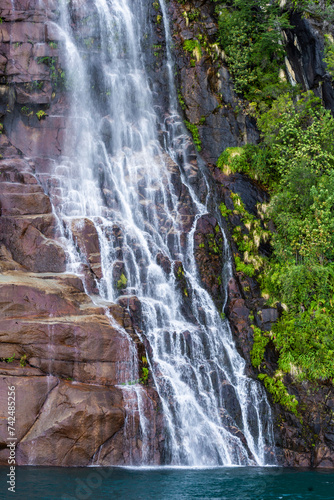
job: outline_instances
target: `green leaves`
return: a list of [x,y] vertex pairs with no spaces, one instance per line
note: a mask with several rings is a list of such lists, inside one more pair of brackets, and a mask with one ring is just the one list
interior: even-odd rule
[[327,70],[331,76],[332,77],[334,77],[334,45],[333,38],[332,36],[327,34],[326,36],[325,34],[325,56],[324,60],[326,64],[327,68]]
[[281,43],[281,29],[290,27],[287,14],[280,9],[278,2],[269,3],[264,0],[251,0],[246,2],[239,0],[232,0],[232,7],[222,6],[217,7],[219,30],[218,40],[225,52],[228,64],[234,79],[235,89],[237,93],[244,93],[248,100],[259,102],[271,98],[271,92],[282,85],[279,75],[279,71],[284,65],[284,49]]
[[[251,113],[255,116],[263,139],[259,145],[247,145],[242,148],[229,148],[222,153],[216,165],[226,173],[241,171],[266,186],[272,195],[270,205],[261,216],[264,226],[272,229],[271,242],[273,253],[267,260],[258,255],[258,247],[254,244],[263,233],[253,220],[247,220],[241,205],[237,206],[234,199],[234,213],[239,215],[248,232],[236,226],[233,235],[240,254],[235,256],[236,269],[253,277],[261,266],[261,288],[269,295],[271,304],[281,303],[282,313],[273,330],[272,339],[279,353],[279,367],[282,372],[289,372],[297,379],[334,379],[334,139],[334,120],[330,112],[323,107],[321,100],[310,91],[302,94],[300,88],[292,87],[285,81],[280,71],[284,66],[284,46],[281,42],[281,29],[289,27],[288,14],[279,8],[279,1],[269,2],[265,0],[232,0],[226,5],[217,7],[219,30],[219,41],[226,54],[226,58],[238,93],[243,93],[250,102]],[[281,380],[262,374],[261,378],[275,399],[295,413],[297,403],[287,392]],[[253,364],[260,367],[267,339],[260,331],[254,330]],[[316,1],[296,1],[290,6],[311,12],[334,12],[329,0],[321,9]],[[324,59],[329,73],[334,77],[334,40],[327,34]],[[226,217],[231,213],[224,204],[220,206],[222,215]]]
[[119,280],[117,282],[117,287],[118,289],[122,289],[126,288],[128,280],[127,280],[126,276],[122,273]]
[[195,124],[190,123],[189,121],[185,120],[184,122],[188,130],[191,132],[196,149],[200,152],[201,150],[201,141],[197,125]]
[[[330,113],[322,107],[320,100],[308,91],[296,102],[291,95],[283,95],[273,103],[271,109],[263,114],[258,121],[263,140],[261,145],[226,150],[220,157],[221,168],[244,172],[270,186],[272,193],[270,205],[262,216],[264,224],[273,222],[275,229],[271,237],[273,253],[270,259],[263,260],[262,289],[269,294],[271,304],[282,303],[284,311],[273,330],[273,341],[279,353],[279,368],[284,372],[289,372],[297,379],[307,378],[311,380],[334,378],[334,191],[334,120]],[[240,205],[242,220],[248,224],[251,233],[245,236],[236,226],[233,236],[245,261],[236,256],[236,269],[252,276],[252,270],[246,269],[246,265],[252,264],[257,255],[251,235],[257,231],[254,220],[247,220]],[[255,330],[252,361],[259,367],[266,339]],[[279,390],[268,379],[264,379],[270,390]],[[223,208],[224,214],[228,215],[227,209]]]
[[264,336],[260,329],[253,325],[252,324],[252,328],[254,332],[254,341],[252,349],[250,353],[251,361],[253,366],[259,368],[264,358],[265,350],[267,345],[270,340],[268,336]]
[[297,409],[298,405],[298,402],[295,397],[289,394],[285,386],[282,381],[277,378],[273,377],[273,378],[265,374],[261,374],[257,377],[263,381],[266,388],[271,394],[274,402],[278,403],[284,406],[293,413],[297,415],[298,413]]

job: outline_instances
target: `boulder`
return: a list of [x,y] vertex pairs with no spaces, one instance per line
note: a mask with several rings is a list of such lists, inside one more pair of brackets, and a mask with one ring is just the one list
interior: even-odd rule
[[25,464],[50,466],[54,465],[69,466],[75,464],[79,466],[87,466],[94,454],[104,442],[111,438],[124,426],[125,412],[122,408],[122,394],[119,389],[94,386],[62,381],[51,392],[37,420],[17,446],[17,462],[20,466]]

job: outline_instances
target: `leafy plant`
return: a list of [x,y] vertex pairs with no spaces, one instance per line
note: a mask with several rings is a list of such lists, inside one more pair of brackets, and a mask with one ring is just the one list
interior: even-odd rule
[[140,380],[143,385],[147,385],[148,382],[149,370],[147,367],[143,366],[142,369],[142,375],[140,379]]
[[185,119],[185,124],[189,131],[191,132],[196,149],[200,152],[201,150],[201,140],[199,134],[198,128],[196,124],[193,124],[186,120]]
[[23,115],[28,117],[33,115],[33,112],[31,108],[27,106],[23,106],[21,109],[21,112]]
[[223,203],[222,202],[219,206],[220,211],[222,216],[225,217],[226,217],[232,213],[232,210],[227,209],[226,205]]
[[332,36],[327,34],[325,34],[325,56],[324,60],[326,64],[327,68],[327,70],[333,79],[334,75],[334,41]]
[[27,355],[26,354],[24,355],[20,358],[20,365],[21,367],[25,367],[27,362],[26,359],[27,359]]
[[290,27],[287,13],[281,10],[278,2],[268,2],[264,0],[251,0],[246,2],[242,0],[232,0],[231,5],[217,6],[219,31],[218,40],[226,55],[226,59],[233,77],[236,92],[245,94],[248,100],[258,102],[271,100],[274,94],[279,94],[282,88],[287,88],[287,83],[279,78],[280,69],[284,68],[284,48],[281,38],[281,29]]
[[178,95],[178,100],[183,111],[184,110],[186,109],[186,105],[184,101],[184,99],[181,92],[179,90]]
[[260,366],[263,361],[266,347],[269,341],[269,337],[264,335],[264,334],[259,328],[252,324],[252,328],[254,333],[254,341],[252,349],[250,353],[251,361],[253,366],[260,369]]
[[[261,287],[264,295],[268,296],[271,304],[281,303],[283,313],[272,329],[272,340],[279,354],[278,366],[282,372],[288,372],[296,379],[329,380],[334,378],[333,354],[334,350],[334,167],[334,120],[330,112],[324,109],[320,100],[311,92],[306,92],[296,101],[291,94],[286,94],[273,101],[271,107],[257,119],[262,136],[262,143],[258,146],[247,146],[243,148],[226,150],[220,157],[220,168],[245,172],[256,177],[272,191],[271,203],[259,213],[262,219],[261,223],[245,213],[242,203],[233,195],[234,213],[239,215],[244,226],[249,228],[247,235],[239,225],[234,228],[233,237],[243,258],[235,256],[236,269],[250,276],[254,275],[254,270],[244,267],[257,261],[257,247],[255,237],[267,240],[270,234],[260,226],[270,224],[276,229],[271,236],[272,256],[268,259],[261,259]],[[254,330],[253,362],[258,366],[264,342],[259,331]],[[222,215],[226,216],[231,213],[221,204]]]
[[37,57],[36,61],[39,64],[44,64],[50,68],[50,75],[52,84],[54,88],[62,88],[66,89],[69,87],[69,83],[66,79],[65,71],[59,66],[57,57],[44,56],[42,57]]
[[183,45],[184,50],[193,54],[197,61],[201,61],[200,60],[202,56],[202,49],[200,44],[198,40],[192,39],[190,40],[185,40],[184,44]]
[[36,115],[39,121],[40,121],[47,116],[47,113],[43,110],[38,110],[40,111],[36,112]]
[[198,19],[200,15],[200,10],[196,8],[194,8],[188,12],[188,18],[190,21],[194,21]]
[[125,275],[123,274],[125,273],[122,273],[119,280],[118,280],[117,284],[117,288],[120,289],[126,288],[127,284],[127,280],[128,281]]
[[296,398],[288,393],[287,389],[284,384],[279,378],[271,377],[265,374],[259,374],[258,377],[264,384],[268,392],[272,395],[273,401],[280,404],[296,415],[298,415],[298,402]]

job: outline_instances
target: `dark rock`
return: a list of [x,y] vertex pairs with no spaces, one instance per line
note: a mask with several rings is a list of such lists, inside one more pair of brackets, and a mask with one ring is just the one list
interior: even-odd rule
[[204,215],[198,219],[194,236],[195,243],[194,247],[195,251],[195,256],[202,282],[204,286],[210,293],[220,311],[225,297],[225,292],[222,275],[224,262],[224,246],[222,233],[216,219],[210,215]]
[[156,261],[159,266],[161,266],[164,271],[167,275],[169,275],[171,271],[171,263],[169,259],[161,253],[158,253],[156,257]]
[[324,61],[324,43],[323,28],[319,26],[315,19],[302,17],[298,12],[291,13],[291,22],[293,29],[289,30],[285,30],[286,38],[286,48],[289,62],[291,66],[292,73],[291,77],[302,86],[303,90],[313,90],[316,95],[321,97],[326,107],[330,109],[334,112],[334,92],[330,76],[327,72],[326,64]]

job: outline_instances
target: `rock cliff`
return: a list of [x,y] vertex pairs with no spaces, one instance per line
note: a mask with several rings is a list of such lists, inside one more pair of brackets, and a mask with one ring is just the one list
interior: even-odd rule
[[[25,0],[13,2],[6,0],[0,6],[1,28],[0,77],[0,118],[2,125],[0,139],[0,324],[1,357],[0,398],[1,417],[0,438],[0,463],[7,463],[7,387],[14,385],[16,389],[16,415],[17,463],[41,465],[88,465],[96,462],[97,455],[101,464],[138,462],[141,456],[140,425],[135,403],[137,397],[130,387],[124,391],[115,385],[128,382],[131,375],[132,344],[137,345],[137,356],[139,361],[145,350],[134,329],[135,320],[128,314],[134,299],[124,300],[118,304],[93,302],[87,292],[96,293],[96,279],[101,277],[100,251],[96,230],[89,220],[72,221],[72,231],[76,246],[86,258],[80,277],[65,272],[68,258],[63,243],[63,232],[47,193],[58,188],[51,174],[57,158],[62,154],[66,127],[70,127],[68,120],[68,106],[62,56],[58,46],[59,36],[54,22],[59,15],[56,1]],[[150,420],[152,427],[151,461],[160,463],[163,438],[162,418],[158,408],[158,399],[153,387],[141,388],[142,410]],[[15,356],[15,360],[9,363],[4,360]]]
[[[222,53],[215,42],[218,28],[214,13],[215,3],[191,1],[183,3],[171,2],[170,13],[173,22],[179,96],[185,119],[197,127],[202,148],[201,155],[207,161],[211,180],[212,204],[212,214],[225,228],[233,254],[239,252],[232,237],[233,228],[243,224],[237,215],[229,216],[227,225],[222,221],[218,207],[221,202],[233,209],[231,194],[238,193],[248,211],[260,219],[255,205],[269,202],[269,195],[263,188],[243,174],[225,174],[215,165],[221,152],[228,147],[240,146],[246,143],[258,143],[259,137],[255,122],[247,113],[247,102],[234,92],[233,83]],[[300,407],[301,419],[272,401],[274,411],[276,443],[278,460],[284,466],[334,467],[334,422],[333,417],[334,391],[332,382],[317,383],[305,382],[297,383],[292,376],[287,375],[284,381],[290,393],[296,396]],[[292,13],[290,21],[293,27],[284,33],[287,55],[287,74],[306,91],[311,89],[322,99],[325,106],[333,111],[333,89],[331,77],[327,72],[324,61],[324,23],[314,19],[304,19],[297,13]],[[256,325],[263,330],[270,330],[281,310],[267,306],[257,281],[234,269],[234,277],[228,284],[228,302],[225,312],[230,321],[238,348],[247,362],[249,376],[257,377],[258,372],[251,366],[250,353],[253,343],[253,330],[251,326],[251,317],[255,318]],[[204,284],[215,299],[222,296],[215,278],[224,265],[220,257],[207,244],[197,251],[198,265]],[[266,348],[265,363],[273,372],[277,367],[277,354],[273,345],[269,343]],[[195,39],[201,40],[201,45],[204,50],[197,58],[185,48],[185,41]],[[197,247],[206,240],[205,233],[214,233],[212,226],[202,231]],[[259,249],[265,256],[270,251],[270,247],[263,247]]]
[[[0,311],[0,389],[0,463],[7,462],[5,417],[7,387],[15,384],[17,391],[17,464],[70,466],[97,463],[105,465],[139,463],[143,444],[138,413],[134,410],[137,396],[129,386],[128,391],[119,388],[119,380],[129,381],[134,344],[139,365],[149,345],[140,340],[140,304],[130,292],[120,297],[117,304],[103,302],[97,298],[97,282],[101,277],[101,261],[99,243],[95,228],[89,220],[72,221],[71,229],[76,246],[85,258],[79,276],[65,272],[68,258],[63,242],[67,228],[61,226],[50,201],[50,192],[56,201],[59,186],[51,174],[63,152],[66,131],[71,129],[63,54],[58,45],[59,35],[55,24],[58,14],[56,0],[15,0],[3,0],[0,8],[1,26],[0,73],[0,119],[2,126],[0,137]],[[247,373],[255,379],[257,375],[250,362],[253,334],[249,318],[250,313],[255,314],[259,326],[268,330],[280,312],[266,305],[256,281],[236,272],[227,287],[219,278],[224,268],[223,236],[217,223],[224,227],[232,249],[234,245],[227,226],[217,207],[222,200],[229,207],[231,193],[237,192],[251,212],[256,213],[256,203],[268,200],[268,194],[242,174],[225,175],[214,165],[224,148],[259,141],[259,136],[254,120],[242,110],[244,102],[236,95],[223,55],[215,44],[216,25],[213,2],[179,3],[171,0],[169,10],[181,106],[186,120],[197,127],[202,149],[203,169],[207,171],[211,192],[211,213],[197,220],[194,249],[200,275],[205,289],[209,291],[219,309],[228,300],[225,312],[230,321],[238,348],[247,362]],[[334,467],[334,393],[332,385],[295,384],[292,379],[287,381],[289,391],[296,395],[303,409],[303,423],[278,405],[273,404],[278,458],[281,465]],[[321,67],[313,62],[318,56],[306,47],[311,36],[317,37],[306,22],[298,19],[295,30],[287,33],[288,52],[296,80],[303,81],[306,73],[308,87],[313,88],[323,76],[323,97],[327,106],[333,108],[333,91]],[[150,462],[158,464],[164,461],[164,438],[163,417],[157,392],[151,383],[140,388],[144,414],[150,422]],[[182,223],[186,234],[194,220],[189,195],[180,179],[181,173],[170,160],[173,183],[180,201]],[[205,197],[207,188],[200,170],[195,149],[189,140],[189,162],[184,168],[200,198]],[[165,99],[166,66],[158,59],[151,69],[156,81],[155,97],[163,115],[165,108],[158,99]],[[200,33],[209,48],[191,62],[191,55],[183,49],[184,41],[192,39]],[[165,53],[165,39],[162,25],[156,22],[155,45]],[[266,354],[267,365],[276,365],[274,348],[269,343]],[[162,255],[158,262],[167,274],[171,271],[170,262]],[[198,19],[190,23],[186,13],[195,8],[201,13]],[[115,283],[122,277],[122,260],[114,270]],[[300,38],[303,55],[296,54],[295,36]],[[121,231],[116,225],[113,230],[116,238],[122,239]],[[74,14],[73,22],[81,18],[79,9]],[[10,363],[3,361],[15,355],[15,360]],[[104,135],[108,136],[108,124],[106,119]],[[180,290],[186,290],[180,276]],[[240,222],[230,219],[231,227]],[[187,295],[183,299],[187,310]]]

